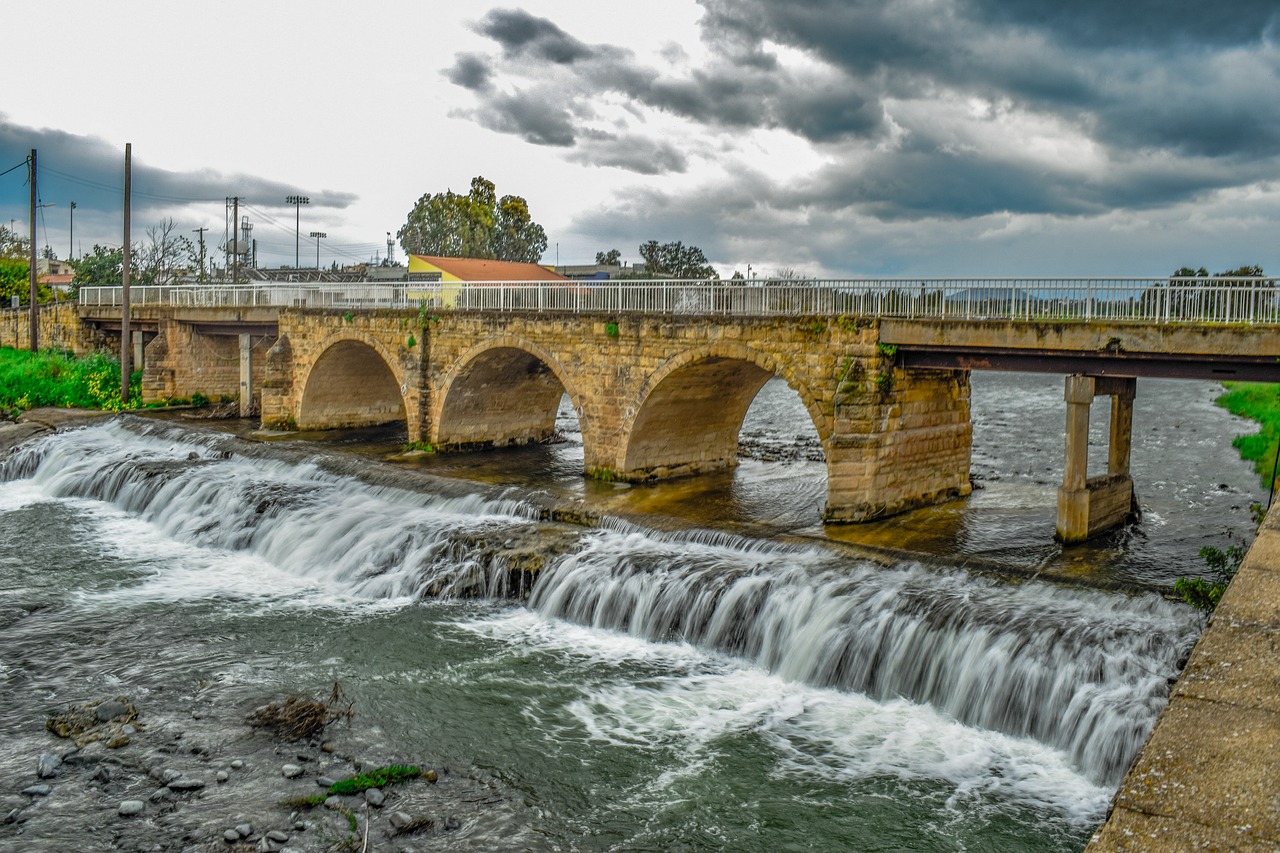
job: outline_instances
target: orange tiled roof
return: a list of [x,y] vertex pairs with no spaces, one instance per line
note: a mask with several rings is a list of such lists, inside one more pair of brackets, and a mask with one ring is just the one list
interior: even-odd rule
[[538,264],[484,259],[415,255],[461,281],[560,281],[569,279]]

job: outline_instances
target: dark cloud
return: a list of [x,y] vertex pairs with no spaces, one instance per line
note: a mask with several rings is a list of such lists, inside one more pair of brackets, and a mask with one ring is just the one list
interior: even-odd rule
[[1233,0],[1228,4],[1206,3],[1201,0],[1076,0],[1070,3],[1047,3],[1042,0],[977,0],[971,4],[975,15],[988,24],[1006,24],[1053,32],[1056,39],[1091,48],[1140,45],[1180,51],[1199,48],[1248,43],[1259,39],[1268,27],[1276,25],[1277,7],[1274,0]]
[[[0,114],[0,162],[6,167],[27,157],[31,149],[38,149],[38,187],[42,198],[49,201],[76,200],[78,211],[120,211],[123,197],[123,148],[96,137],[82,136],[58,130],[32,128],[15,125]],[[140,213],[187,204],[216,202],[221,205],[225,197],[234,195],[261,207],[284,207],[288,195],[310,195],[312,205],[344,209],[357,200],[355,193],[307,190],[285,183],[243,174],[225,174],[211,170],[169,171],[148,164],[148,156],[134,145],[132,163],[132,196],[134,209]]]
[[478,31],[492,38],[500,44],[508,56],[525,55],[559,64],[569,64],[591,56],[592,50],[546,18],[538,18],[522,10],[493,10],[479,23]]
[[573,146],[576,140],[575,122],[571,112],[534,92],[512,94],[494,94],[475,115],[483,126],[501,132],[514,134],[533,144],[561,147]]
[[[494,10],[477,27],[501,49],[495,57],[460,56],[449,79],[478,93],[477,121],[535,143],[565,147],[571,160],[652,175],[684,171],[713,147],[706,139],[759,129],[787,131],[811,143],[829,165],[783,188],[762,177],[756,204],[784,209],[842,209],[888,221],[970,218],[1002,213],[1091,217],[1109,209],[1149,210],[1258,180],[1280,167],[1280,66],[1270,33],[1280,26],[1276,4],[1245,0],[1228,8],[1176,0],[1087,0],[1067,5],[1026,0],[941,0],[929,3],[886,3],[881,0],[699,0],[705,12],[700,23],[709,58],[690,68],[684,52],[667,50],[672,66],[646,65],[623,47],[583,44],[554,22],[519,11]],[[641,127],[646,109],[684,120],[688,132],[654,143]],[[592,121],[597,103],[620,101],[632,115],[603,133]],[[1089,153],[1075,162],[1034,150],[1064,147],[1057,133]],[[988,144],[983,122],[1002,122],[1014,144]],[[527,94],[518,98],[488,86],[491,78],[506,78]]]
[[681,150],[669,142],[649,139],[633,135],[623,136],[597,131],[584,132],[581,150],[572,155],[573,159],[593,165],[617,167],[640,174],[653,175],[684,172],[688,167],[688,159]]
[[492,71],[487,62],[482,58],[474,54],[463,54],[458,56],[454,66],[446,71],[446,76],[449,81],[461,87],[474,91],[484,91],[489,87]]

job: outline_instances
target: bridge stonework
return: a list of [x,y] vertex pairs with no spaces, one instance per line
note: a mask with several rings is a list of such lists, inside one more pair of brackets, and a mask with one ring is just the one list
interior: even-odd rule
[[264,426],[303,429],[357,427],[399,421],[407,423],[410,442],[423,438],[423,404],[425,389],[422,367],[425,344],[414,313],[399,311],[330,312],[315,310],[281,311],[278,335],[264,358],[260,416]]
[[828,462],[828,522],[862,521],[969,494],[970,437],[968,372],[895,367],[892,348],[880,345],[878,322],[820,318],[611,317],[600,315],[534,315],[455,311],[422,321],[414,312],[378,311],[353,314],[307,310],[281,312],[278,338],[266,358],[262,404],[263,425],[316,428],[360,425],[404,419],[411,441],[426,441],[441,451],[542,441],[552,436],[561,393],[567,393],[581,424],[586,474],[605,479],[644,481],[712,471],[736,465],[738,432],[751,401],[769,377],[780,376],[797,392],[818,433]]

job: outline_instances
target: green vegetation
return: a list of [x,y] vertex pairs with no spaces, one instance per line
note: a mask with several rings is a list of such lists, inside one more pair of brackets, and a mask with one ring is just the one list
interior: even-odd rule
[[433,445],[428,442],[420,441],[412,441],[405,444],[404,451],[409,452],[415,451],[429,453],[435,453]]
[[348,778],[337,781],[328,788],[328,793],[334,795],[351,795],[360,793],[371,788],[381,788],[418,778],[423,775],[423,770],[416,766],[392,764]]
[[1226,383],[1227,392],[1219,397],[1215,402],[1232,413],[1258,422],[1262,429],[1256,434],[1236,437],[1232,443],[1239,451],[1243,459],[1253,462],[1264,486],[1273,487],[1272,479],[1280,436],[1280,385],[1265,383]]
[[511,195],[497,197],[495,185],[481,176],[472,179],[469,194],[461,195],[449,190],[443,193],[425,194],[419,198],[397,235],[406,253],[448,257],[481,258],[536,263],[545,251],[548,243],[544,229],[531,218],[527,201],[523,197]]
[[617,322],[610,321],[605,324],[605,332],[608,337],[613,338],[617,338],[619,335],[619,328]]
[[[1205,546],[1199,552],[1209,570],[1210,577],[1177,578],[1173,590],[1183,600],[1200,610],[1210,612],[1216,607],[1247,554],[1246,543],[1232,542],[1225,550],[1212,546]],[[1255,527],[1260,526],[1266,515],[1266,508],[1257,502],[1249,506]]]
[[[0,409],[19,412],[38,407],[49,406],[117,411],[127,408],[120,396],[120,363],[101,355],[80,359],[62,353],[42,352],[37,354],[0,346]],[[141,371],[133,371],[130,381],[130,400],[139,401],[141,394]]]

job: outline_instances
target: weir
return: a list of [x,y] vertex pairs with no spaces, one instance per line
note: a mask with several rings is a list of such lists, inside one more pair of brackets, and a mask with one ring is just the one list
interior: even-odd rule
[[[661,643],[685,643],[816,689],[858,693],[886,703],[911,700],[971,727],[1040,742],[1064,753],[1073,767],[1096,785],[1115,785],[1154,719],[1178,659],[1192,643],[1196,623],[1185,610],[1154,595],[1131,597],[1031,582],[1013,585],[963,574],[903,565],[887,568],[822,551],[707,534],[663,534],[624,525],[579,533],[566,554],[550,553],[534,581],[529,607],[541,615]],[[49,437],[26,447],[0,464],[0,481],[29,478],[51,498],[102,500],[176,543],[261,559],[275,570],[341,587],[368,598],[491,595],[505,590],[510,567],[501,553],[479,544],[498,529],[505,538],[536,526],[534,509],[517,501],[493,501],[474,494],[435,495],[365,484],[315,465],[240,455],[235,441],[215,434],[194,442],[180,429],[145,422],[128,427],[116,422]],[[1019,775],[1030,771],[1009,764],[992,771]]]

